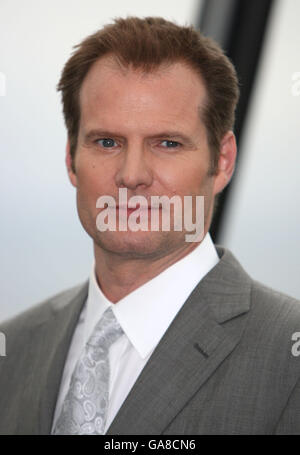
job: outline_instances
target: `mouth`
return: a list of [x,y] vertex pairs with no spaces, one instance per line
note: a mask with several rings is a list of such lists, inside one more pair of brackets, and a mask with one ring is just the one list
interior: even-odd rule
[[149,220],[153,218],[151,217],[157,216],[160,212],[161,214],[161,207],[157,208],[149,206],[140,206],[132,208],[132,207],[125,206],[121,206],[117,205],[116,208],[116,213],[117,217],[122,217],[129,218],[133,213],[136,215],[140,214],[142,216],[147,216],[148,221]]
[[124,211],[132,212],[137,210],[144,211],[148,211],[161,209],[161,207],[159,208],[153,207],[146,205],[148,206],[144,206],[136,207],[132,208],[127,206],[118,206],[117,204],[116,208],[117,210]]

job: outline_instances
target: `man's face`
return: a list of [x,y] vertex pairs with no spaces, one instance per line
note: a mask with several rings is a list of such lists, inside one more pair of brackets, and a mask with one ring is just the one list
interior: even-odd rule
[[77,203],[79,216],[83,226],[94,241],[95,247],[119,255],[131,257],[161,257],[180,249],[190,248],[191,244],[185,242],[186,231],[136,231],[110,231],[100,232],[96,225],[96,219],[101,209],[96,208],[96,200],[103,195],[113,196],[118,204],[119,188],[127,188],[127,197],[139,195],[144,197],[150,202],[151,196],[166,196],[170,198],[175,195],[182,197],[199,195],[204,196],[205,221],[204,232],[206,233],[209,227],[215,194],[225,186],[218,177],[209,175],[211,159],[207,142],[206,131],[199,114],[199,109],[205,101],[205,87],[196,72],[182,63],[178,63],[163,67],[145,75],[141,71],[121,68],[112,57],[103,57],[92,66],[83,83],[80,93],[81,116],[77,148],[75,156],[75,173],[71,171],[69,150],[67,146],[67,161],[70,179],[77,190]]

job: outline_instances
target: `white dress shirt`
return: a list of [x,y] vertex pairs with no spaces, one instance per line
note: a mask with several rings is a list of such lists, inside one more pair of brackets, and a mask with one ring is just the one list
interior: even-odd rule
[[208,232],[203,240],[193,251],[129,294],[115,304],[109,301],[102,292],[97,282],[95,274],[95,264],[93,264],[89,282],[88,298],[83,308],[71,342],[65,365],[57,401],[52,430],[61,411],[62,405],[70,385],[71,377],[78,359],[96,324],[100,319],[107,307],[111,306],[116,317],[124,332],[124,333],[109,349],[110,374],[109,395],[109,406],[105,431],[107,430],[157,345],[180,309],[200,280],[216,265],[219,260],[216,250]]

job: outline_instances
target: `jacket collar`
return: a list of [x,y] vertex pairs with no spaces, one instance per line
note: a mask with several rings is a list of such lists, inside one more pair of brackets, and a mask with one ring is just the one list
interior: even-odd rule
[[241,316],[249,311],[250,305],[250,298],[251,280],[229,251],[218,247],[218,253],[221,258],[219,262],[196,287],[170,326],[140,375],[108,430],[107,434],[161,434],[193,396],[213,373],[221,362],[231,353],[241,338],[245,327],[245,319]]
[[[83,306],[86,300],[88,292],[88,282],[85,282],[71,299],[66,298],[62,301],[59,297],[48,304],[51,305],[51,320],[46,322],[40,326],[41,334],[37,329],[33,332],[32,344],[35,336],[37,341],[43,339],[44,343],[40,346],[38,363],[39,362],[43,365],[43,369],[39,378],[39,389],[42,391],[40,399],[39,412],[39,434],[50,434],[57,399],[62,375],[71,340]],[[51,339],[51,344],[48,343]]]
[[[229,355],[238,343],[244,331],[245,319],[241,316],[249,311],[250,302],[251,279],[228,250],[216,247],[221,260],[203,279],[193,291],[171,324],[137,380],[108,430],[107,434],[161,434],[179,412],[212,374],[225,357]],[[47,361],[40,380],[40,385],[43,391],[40,401],[40,411],[39,420],[40,434],[50,434],[52,421],[65,361],[75,328],[81,311],[87,297],[88,283],[85,283],[71,300],[53,311],[51,323],[43,324],[43,338],[53,340],[50,346],[45,342],[39,353]]]

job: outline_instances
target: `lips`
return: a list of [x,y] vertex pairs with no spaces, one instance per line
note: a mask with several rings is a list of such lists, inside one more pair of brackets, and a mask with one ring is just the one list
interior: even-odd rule
[[149,210],[149,211],[153,209],[154,210],[158,209],[156,207],[152,207],[147,205],[146,206],[134,207],[134,208],[126,206],[118,206],[117,204],[116,209],[123,210],[133,211],[138,210]]
[[138,207],[134,207],[134,208],[126,206],[116,206],[117,209],[122,210],[139,210],[137,209],[142,210],[151,210],[151,207],[146,206]]

